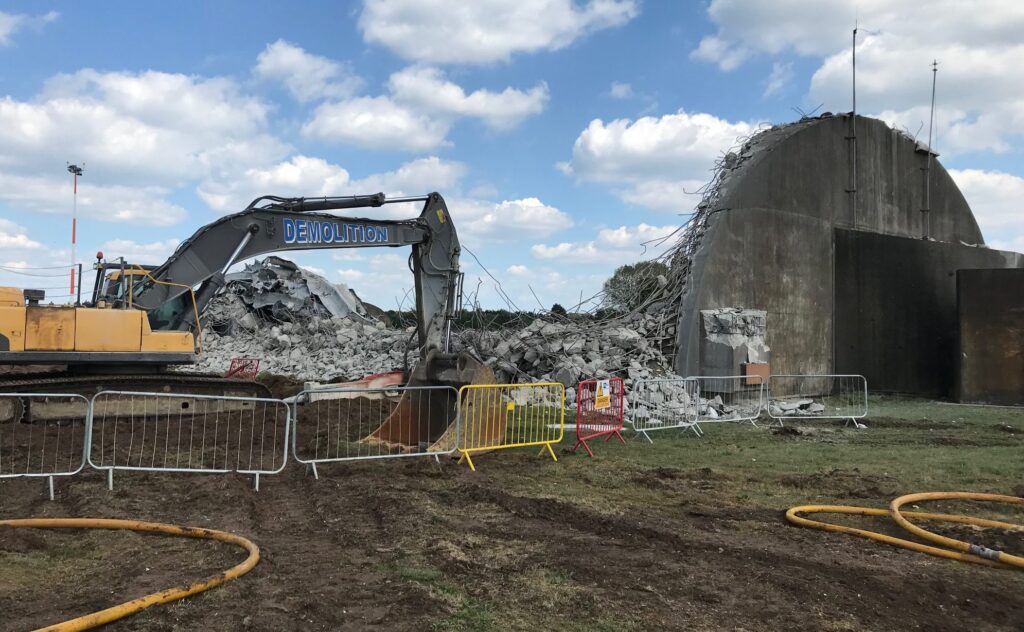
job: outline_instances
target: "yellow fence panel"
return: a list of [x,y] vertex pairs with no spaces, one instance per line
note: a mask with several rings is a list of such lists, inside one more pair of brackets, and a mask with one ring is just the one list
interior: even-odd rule
[[468,385],[460,388],[461,416],[463,431],[459,441],[460,462],[464,460],[474,472],[475,467],[470,454],[501,449],[540,446],[542,455],[546,450],[556,462],[558,460],[551,445],[562,441],[564,432],[565,387],[560,383],[537,383],[533,384],[504,384]]

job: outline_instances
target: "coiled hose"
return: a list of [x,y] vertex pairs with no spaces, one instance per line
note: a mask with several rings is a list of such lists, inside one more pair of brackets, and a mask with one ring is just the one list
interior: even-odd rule
[[[910,522],[907,518],[958,523],[990,528],[1024,531],[1024,525],[960,515],[902,511],[901,506],[910,503],[943,500],[961,500],[1005,503],[1024,506],[1024,498],[1006,495],[966,492],[925,492],[905,495],[894,499],[886,509],[839,505],[808,505],[793,507],[786,512],[787,520],[796,525],[828,531],[849,534],[940,557],[1005,569],[1024,569],[1024,557],[1007,553],[932,533]],[[941,548],[862,529],[807,519],[798,514],[835,513],[870,516],[889,516],[904,529],[923,539],[947,547]]]
[[176,601],[208,590],[247,573],[258,563],[260,556],[258,546],[246,538],[230,533],[211,529],[130,520],[70,518],[60,519],[33,519],[0,520],[0,525],[19,528],[78,528],[124,530],[220,541],[238,545],[248,552],[247,558],[239,564],[214,576],[186,586],[176,587],[154,593],[99,611],[39,629],[46,632],[69,632],[87,630],[137,613],[151,606]]

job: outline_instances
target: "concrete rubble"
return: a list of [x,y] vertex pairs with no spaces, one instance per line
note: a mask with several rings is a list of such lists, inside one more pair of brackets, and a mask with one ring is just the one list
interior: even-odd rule
[[[260,370],[319,382],[353,380],[402,368],[418,358],[414,328],[392,328],[382,319],[372,318],[351,291],[278,257],[270,257],[230,276],[224,291],[212,300],[204,316],[201,360],[187,370],[222,374],[235,357],[252,357],[261,359]],[[607,322],[598,322],[583,316],[533,318],[520,325],[496,330],[468,330],[453,332],[452,351],[470,350],[493,369],[499,382],[555,381],[566,385],[567,403],[574,404],[576,383],[582,379],[621,376],[629,390],[636,380],[670,374],[669,364],[659,349],[661,320],[656,316],[637,313]]]

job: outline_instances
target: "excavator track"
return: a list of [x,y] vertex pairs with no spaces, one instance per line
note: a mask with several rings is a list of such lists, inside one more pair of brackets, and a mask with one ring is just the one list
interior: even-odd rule
[[53,392],[77,394],[89,397],[103,390],[166,393],[184,393],[200,395],[271,398],[272,394],[269,388],[260,382],[225,378],[214,374],[195,374],[170,372],[146,374],[85,374],[62,371],[33,374],[16,374],[0,376],[0,393],[42,393]]

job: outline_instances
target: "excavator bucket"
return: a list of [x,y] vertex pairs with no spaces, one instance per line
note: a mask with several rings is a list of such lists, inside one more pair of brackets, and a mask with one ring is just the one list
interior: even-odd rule
[[[436,390],[422,389],[422,387],[447,386],[457,389],[470,384],[493,384],[497,381],[490,368],[468,353],[452,354],[433,353],[415,366],[401,398],[393,411],[380,427],[363,440],[368,443],[382,443],[390,448],[413,451],[446,452],[459,447],[455,421],[458,413],[457,396],[439,397]],[[462,429],[480,441],[497,440],[505,436],[504,414],[483,415],[483,411],[475,410],[473,415],[464,415],[463,423],[475,424],[480,427]],[[484,424],[478,421],[486,418],[501,419],[501,423]]]

